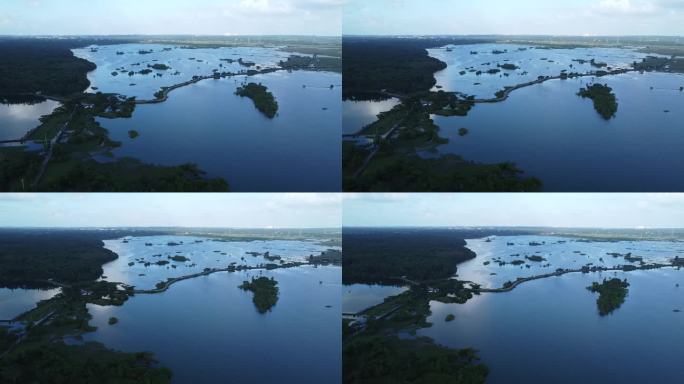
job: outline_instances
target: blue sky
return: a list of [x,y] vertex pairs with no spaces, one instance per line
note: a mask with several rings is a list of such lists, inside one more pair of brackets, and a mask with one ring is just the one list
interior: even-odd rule
[[193,34],[216,35],[264,35],[279,34],[302,35],[328,35],[339,36],[341,31],[341,5],[344,0],[2,0],[0,4],[0,34],[43,35],[116,34]]
[[684,35],[684,0],[469,0],[347,0],[344,11],[343,34],[377,35],[485,34],[525,34],[572,35]]
[[123,193],[109,194],[0,194],[0,227],[112,227],[133,226],[137,227],[156,226],[257,228],[339,228],[341,224],[341,194],[127,194]]
[[684,194],[493,194],[345,194],[343,208],[343,225],[348,226],[548,226],[562,227],[651,228],[684,228]]

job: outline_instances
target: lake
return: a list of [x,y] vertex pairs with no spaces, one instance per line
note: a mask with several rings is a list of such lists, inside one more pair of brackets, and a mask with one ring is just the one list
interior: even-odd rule
[[[558,76],[563,71],[581,73],[593,72],[599,70],[629,69],[634,61],[639,62],[648,56],[661,56],[637,52],[636,49],[606,48],[546,49],[532,46],[513,44],[474,44],[472,45],[455,45],[432,49],[428,49],[429,55],[446,63],[447,68],[434,74],[437,82],[433,91],[441,90],[457,92],[482,98],[493,98],[496,92],[507,86],[511,86],[535,80],[540,76]],[[515,65],[519,69],[509,70],[499,67],[506,64]],[[500,71],[493,74],[488,73],[489,70]],[[601,64],[607,64],[602,68],[595,66]],[[596,64],[591,64],[592,58]],[[447,52],[447,47],[452,50]]]
[[[550,81],[515,91],[502,103],[476,105],[466,117],[433,117],[436,124],[441,128],[440,135],[449,139],[449,143],[437,148],[439,153],[455,153],[469,160],[486,163],[514,162],[528,175],[541,179],[544,191],[586,191],[611,192],[675,191],[684,189],[684,179],[673,175],[672,170],[684,168],[684,155],[679,144],[684,142],[684,131],[679,123],[684,116],[684,93],[673,88],[684,85],[684,75],[660,73],[630,74],[602,77],[597,82],[608,84],[616,95],[619,105],[616,117],[606,122],[595,110],[591,100],[578,97],[576,93],[590,82],[589,78]],[[463,127],[469,130],[466,136],[460,137],[457,130]]]
[[[211,177],[222,177],[228,181],[232,191],[243,192],[289,191],[294,192],[333,192],[341,190],[341,75],[337,73],[306,71],[280,71],[256,76],[238,76],[217,80],[206,80],[172,91],[164,104],[138,105],[131,119],[96,119],[122,146],[113,151],[115,158],[134,157],[148,163],[170,166],[194,162]],[[181,83],[197,75],[211,75],[213,69],[237,73],[248,68],[236,62],[228,63],[221,59],[252,61],[262,69],[275,67],[291,54],[271,48],[182,49],[172,46],[134,44],[87,48],[74,51],[76,55],[95,62],[99,68],[88,75],[96,90],[151,99],[160,87]],[[245,82],[263,83],[274,96],[279,105],[278,115],[270,120],[256,109],[252,100],[234,95],[236,89]],[[111,72],[123,67],[127,70],[139,61],[141,67],[163,63],[173,69],[146,74],[112,76]],[[134,139],[129,138],[129,130],[140,134]],[[154,53],[141,55],[136,52],[149,50]]]
[[[684,297],[680,287],[684,287],[684,271],[668,268],[646,271],[572,274],[525,283],[508,293],[484,293],[461,305],[430,302],[432,314],[428,319],[434,326],[419,330],[418,335],[431,337],[440,344],[455,348],[473,347],[478,350],[483,362],[491,369],[488,383],[533,382],[574,383],[606,383],[678,382],[680,374],[678,361],[684,352],[684,317],[674,310],[684,310]],[[599,265],[601,257],[608,263],[626,264],[623,259],[610,257],[607,252],[632,252],[633,256],[643,256],[645,261],[662,260],[681,253],[684,248],[682,242],[596,242],[586,243],[555,237],[516,236],[512,237],[494,237],[490,243],[482,239],[468,241],[468,246],[478,254],[478,258],[459,265],[458,274],[460,279],[473,278],[484,285],[498,285],[501,279],[532,275],[537,272],[508,265],[501,267],[494,263],[484,266],[483,262],[498,257],[509,261],[514,253],[533,254],[539,252],[555,268],[574,265],[574,259],[581,258]],[[596,305],[596,295],[586,289],[591,283],[614,277],[627,280],[630,284],[628,295],[623,305],[611,314],[600,317]],[[448,313],[456,316],[454,321],[444,322]],[[546,243],[539,246],[530,246],[529,241]],[[633,367],[650,367],[644,371]],[[486,271],[497,274],[490,277]]]
[[[89,323],[99,328],[96,332],[83,335],[86,340],[100,341],[110,348],[131,352],[152,351],[160,363],[174,371],[173,383],[222,382],[229,377],[233,383],[272,383],[293,382],[304,383],[341,383],[341,331],[340,322],[341,268],[304,266],[296,268],[260,271],[223,272],[179,282],[162,294],[135,295],[120,307],[87,305],[93,318]],[[302,260],[317,248],[314,242],[214,242],[201,238],[156,236],[151,237],[119,239],[118,243],[107,242],[107,247],[118,251],[124,261],[170,248],[180,247],[183,253],[203,267],[212,265],[219,256],[223,258],[223,264],[230,260],[239,260],[242,255],[248,260],[254,257],[243,252],[262,252],[266,250],[292,260]],[[278,282],[279,300],[269,313],[259,314],[252,301],[253,294],[237,288],[242,282],[258,276],[274,277]],[[120,277],[138,284],[137,269],[129,274],[117,274],[121,264],[118,260],[103,266],[110,282]],[[190,273],[184,269],[172,271],[156,265],[147,269],[147,274],[155,274],[157,278]],[[108,319],[113,316],[120,320],[116,325],[108,325]],[[176,246],[167,246],[168,241],[184,244]],[[213,253],[216,249],[228,254]],[[158,248],[139,253],[148,248]]]
[[[278,262],[266,260],[263,254],[268,251],[271,256],[278,256],[285,262],[306,262],[310,255],[318,255],[329,249],[341,250],[340,247],[325,246],[313,241],[270,240],[242,241],[228,241],[203,237],[162,235],[162,236],[131,237],[104,241],[105,247],[118,255],[116,260],[103,265],[103,280],[120,282],[135,286],[139,289],[152,289],[157,282],[170,278],[202,272],[206,268],[227,268],[229,264],[252,266]],[[183,262],[174,262],[164,265],[154,264],[160,261],[170,261],[169,257],[177,255],[183,256],[190,260]],[[145,262],[151,262],[146,267]]]
[[[213,71],[237,73],[249,69],[277,67],[280,60],[286,60],[291,54],[274,48],[246,47],[192,48],[184,48],[178,45],[158,44],[117,44],[101,46],[96,45],[72,50],[75,56],[97,64],[97,69],[87,74],[91,84],[89,92],[117,93],[140,99],[154,99],[154,93],[164,86],[170,86],[190,80],[194,76],[212,75]],[[163,64],[170,68],[164,70],[158,70],[148,67],[156,64]],[[239,58],[245,63],[254,63],[249,67],[238,62]],[[140,74],[144,69],[151,69],[152,73]],[[311,56],[297,53],[301,56]]]
[[22,138],[31,130],[39,125],[41,117],[52,113],[60,104],[56,101],[47,100],[33,104],[8,104],[0,103],[0,141],[7,140],[17,140]]

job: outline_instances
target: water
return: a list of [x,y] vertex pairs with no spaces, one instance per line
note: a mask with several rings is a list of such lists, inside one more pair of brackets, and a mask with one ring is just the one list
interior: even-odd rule
[[[478,349],[483,362],[491,369],[487,383],[604,383],[608,382],[635,383],[651,382],[658,383],[678,382],[680,378],[679,361],[684,351],[684,317],[672,309],[684,309],[684,300],[675,283],[684,284],[684,271],[663,270],[612,274],[569,275],[526,283],[511,292],[500,294],[484,294],[461,305],[449,305],[431,302],[432,315],[428,319],[434,326],[419,331],[418,335],[431,337],[441,344],[455,348],[472,347]],[[627,278],[630,284],[628,297],[623,305],[611,315],[599,317],[595,302],[597,296],[585,289],[590,283],[600,281],[604,277]],[[450,322],[443,321],[448,314],[455,314],[455,320]]]
[[[493,236],[487,239],[467,239],[467,247],[476,253],[477,257],[459,264],[457,270],[458,279],[477,283],[486,288],[498,288],[508,281],[513,281],[520,277],[527,277],[535,275],[550,273],[559,268],[570,269],[579,269],[588,264],[600,267],[614,267],[631,264],[638,266],[639,262],[629,262],[621,256],[615,257],[608,253],[617,253],[623,255],[630,253],[632,257],[642,257],[644,263],[668,263],[675,257],[684,255],[684,242],[654,241],[626,241],[612,242],[596,241],[586,242],[580,239],[566,238],[554,236]],[[524,257],[534,255],[540,256],[547,260],[539,262],[531,261]],[[509,263],[515,260],[522,260],[526,263],[517,266]],[[506,265],[500,266],[495,260],[505,261]],[[541,244],[532,247],[529,243]]]
[[[432,337],[437,343],[454,348],[474,347],[484,362],[490,369],[489,383],[531,382],[588,383],[620,382],[625,383],[660,382],[678,382],[680,375],[678,362],[684,351],[684,317],[674,309],[684,310],[684,297],[680,287],[684,287],[684,270],[662,269],[647,271],[572,274],[524,283],[509,293],[484,293],[461,305],[431,302],[432,315],[428,319],[434,326],[419,330],[418,335]],[[578,243],[566,238],[567,243],[557,243],[560,238],[520,236],[494,239],[489,244],[481,240],[469,240],[467,245],[478,252],[477,259],[459,265],[459,277],[468,276],[488,285],[488,278],[476,271],[487,258],[499,256],[507,260],[513,250],[530,254],[540,251],[556,267],[573,264],[569,252],[580,250],[587,253],[583,258],[613,260],[605,252],[631,252],[648,260],[661,260],[682,252],[682,243],[656,242]],[[609,316],[600,317],[595,303],[597,296],[586,289],[591,283],[614,277],[626,278],[630,284],[629,293],[623,305]],[[490,264],[490,271],[511,276],[530,276],[536,272]],[[529,241],[546,241],[546,245],[535,247],[529,246]],[[449,323],[444,320],[448,314],[455,314],[455,320]],[[506,246],[506,242],[514,242],[515,246]],[[650,367],[646,371],[635,367]]]
[[34,104],[6,104],[0,103],[0,141],[5,140],[16,140],[20,139],[32,129],[40,125],[40,117],[51,114],[60,104],[54,101],[47,100],[42,102]]
[[51,298],[60,292],[60,289],[49,289],[45,290],[33,289],[18,289],[0,288],[0,320],[10,320],[34,308],[39,301],[46,300]]
[[393,98],[388,100],[378,101],[359,101],[345,100],[342,104],[342,134],[355,134],[363,128],[377,120],[377,117],[380,113],[388,111],[400,103],[398,99]]
[[[279,115],[269,120],[257,110],[251,100],[234,95],[239,79],[207,80],[172,92],[168,101],[160,104],[138,106],[131,119],[97,119],[108,130],[112,138],[124,144],[113,153],[118,157],[131,156],[153,164],[174,165],[188,162],[195,163],[210,176],[226,178],[233,191],[267,192],[272,191],[337,191],[341,190],[340,104],[341,92],[339,87],[330,90],[330,86],[341,83],[339,74],[323,72],[280,72],[250,77],[248,81],[264,83],[279,102]],[[128,135],[129,130],[137,130],[141,136],[131,140]]]
[[[274,48],[250,47],[231,47],[186,49],[176,45],[144,44],[118,44],[103,46],[92,46],[73,50],[74,55],[97,64],[96,70],[88,74],[91,85],[89,92],[117,93],[140,99],[152,99],[154,94],[163,86],[169,86],[191,80],[193,76],[212,76],[213,70],[235,73],[249,69],[277,67],[280,60],[286,60],[291,54]],[[166,70],[153,70],[151,74],[144,75],[139,73],[129,76],[129,72],[139,72],[155,64],[165,64],[171,68]],[[255,67],[246,67],[238,63],[238,59],[255,63]],[[153,51],[148,54],[140,54],[139,51]],[[221,59],[236,60],[231,63]],[[116,77],[111,74],[117,72]],[[297,54],[303,56],[310,56],[303,54]],[[123,56],[116,53],[122,52]]]
[[342,299],[342,309],[343,313],[357,313],[363,311],[363,310],[383,302],[385,298],[399,294],[407,289],[406,287],[389,286],[379,285],[355,284],[343,285],[344,293]]
[[[144,350],[153,352],[158,360],[173,371],[175,384],[222,382],[227,378],[234,383],[341,383],[341,346],[340,307],[341,267],[301,268],[263,272],[263,276],[274,277],[279,283],[280,299],[271,312],[259,315],[252,301],[252,293],[242,291],[237,287],[244,281],[260,273],[254,272],[221,273],[180,282],[164,293],[153,295],[137,295],[120,307],[87,306],[93,317],[90,324],[98,327],[97,332],[86,335],[86,339],[99,341],[112,348],[132,352]],[[119,323],[113,326],[106,324],[111,316],[118,317]]]
[[[684,139],[684,132],[680,123],[684,115],[684,93],[677,89],[684,84],[684,75],[660,73],[630,73],[599,78],[598,82],[609,85],[617,96],[619,107],[615,118],[606,121],[595,111],[591,100],[576,96],[577,91],[591,82],[590,78],[551,81],[514,91],[508,100],[500,103],[476,105],[466,117],[433,117],[436,124],[441,128],[440,135],[449,139],[449,144],[438,147],[439,153],[455,153],[466,159],[483,163],[514,162],[528,175],[542,179],[544,191],[586,191],[609,192],[671,191],[684,189],[684,179],[673,175],[672,170],[684,168],[684,155],[679,145]],[[461,138],[457,132],[462,126],[470,130],[467,136]]]
[[[84,335],[85,341],[99,341],[111,348],[128,352],[151,351],[160,362],[174,372],[173,384],[223,382],[227,376],[234,383],[265,383],[298,382],[304,383],[341,382],[341,330],[339,323],[341,316],[341,267],[304,266],[290,269],[241,271],[232,273],[222,272],[176,283],[164,293],[147,295],[140,294],[130,298],[122,307],[87,305],[93,319],[89,322],[99,330]],[[149,236],[105,241],[105,247],[119,253],[119,259],[103,266],[108,281],[119,281],[145,288],[152,287],[155,282],[171,277],[198,272],[207,267],[224,267],[233,261],[240,265],[255,265],[270,262],[260,256],[252,256],[245,252],[269,252],[291,261],[303,261],[310,255],[331,248],[312,241],[251,241],[221,242],[199,237],[173,236]],[[237,288],[244,281],[258,276],[274,277],[278,282],[279,300],[269,313],[259,314],[252,301],[253,294]],[[137,259],[162,260],[179,253],[192,260],[184,262],[171,262],[177,269],[154,265],[147,267],[137,263],[129,268],[128,263]],[[108,325],[109,317],[115,317],[120,321],[115,325]],[[180,245],[170,247],[169,241]]]
[[[644,57],[657,55],[639,53],[633,49],[611,48],[542,49],[530,46],[511,44],[476,44],[451,46],[452,52],[446,51],[446,47],[427,50],[430,55],[448,64],[447,68],[435,74],[437,82],[434,90],[454,91],[482,98],[493,98],[496,92],[506,87],[535,80],[540,76],[559,76],[562,71],[584,73],[608,69],[593,67],[589,61],[593,59],[598,63],[605,63],[613,70],[630,68],[634,61],[640,62]],[[515,70],[505,70],[497,66],[512,63],[520,68]],[[493,74],[486,73],[491,69],[501,69],[500,73]],[[471,55],[470,51],[477,51],[477,55]],[[494,51],[507,52],[494,55]],[[586,60],[582,64],[573,60]],[[477,71],[483,72],[477,76]]]
[[[280,262],[264,259],[263,253],[268,251],[271,256],[280,256],[285,262],[306,262],[310,255],[317,255],[329,249],[339,249],[341,248],[321,245],[313,241],[270,240],[266,241],[218,241],[208,238],[189,236],[150,236],[146,237],[131,237],[113,240],[104,240],[105,247],[120,256],[115,260],[103,265],[103,279],[135,286],[139,289],[151,289],[159,282],[171,277],[177,277],[201,272],[206,268],[227,268],[229,264],[253,266]],[[191,260],[183,262],[174,262],[168,258],[176,255],[181,255]],[[165,265],[156,265],[156,261],[170,261]],[[246,252],[257,252],[262,255],[251,255]],[[145,266],[144,261],[151,262],[150,266]],[[131,267],[128,263],[134,263]],[[179,245],[168,245],[174,243]]]

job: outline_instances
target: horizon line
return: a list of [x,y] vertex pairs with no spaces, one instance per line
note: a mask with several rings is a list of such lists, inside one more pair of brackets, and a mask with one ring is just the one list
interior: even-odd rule
[[684,38],[684,35],[648,35],[650,34],[637,35],[599,34],[595,35],[577,34],[495,34],[477,33],[455,34],[448,33],[446,34],[365,34],[343,33],[341,37],[475,37],[492,36],[515,37],[575,37],[586,38],[609,37],[661,37]]
[[575,226],[555,226],[533,225],[512,225],[508,226],[502,225],[438,225],[434,226],[418,225],[414,226],[408,225],[369,226],[367,225],[343,225],[343,228],[395,228],[399,229],[406,228],[538,228],[561,229],[606,229],[629,230],[646,230],[650,229],[671,230],[684,230],[684,227],[607,227]]
[[314,230],[341,229],[341,227],[225,227],[205,226],[207,227],[199,226],[168,226],[160,225],[156,226],[152,225],[153,226],[0,226],[0,230],[3,229],[233,229],[256,230],[275,230],[282,229],[305,230]]
[[43,37],[47,36],[70,37],[130,37],[141,36],[160,37],[165,36],[172,37],[181,36],[204,37],[286,37],[342,37],[342,34],[338,35],[325,35],[289,34],[265,34],[261,35],[257,34],[193,34],[189,33],[157,34],[130,33],[128,34],[0,34],[0,37]]

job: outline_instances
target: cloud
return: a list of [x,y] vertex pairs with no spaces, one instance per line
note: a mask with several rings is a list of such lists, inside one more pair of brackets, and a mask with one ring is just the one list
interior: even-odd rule
[[301,13],[309,13],[323,11],[339,11],[341,15],[342,6],[347,0],[240,0],[240,1],[225,5],[223,13],[227,15],[237,14],[248,15],[289,15]]
[[613,15],[617,14],[628,15],[647,15],[656,13],[660,8],[651,1],[627,0],[601,0],[598,4],[593,7],[594,12]]

